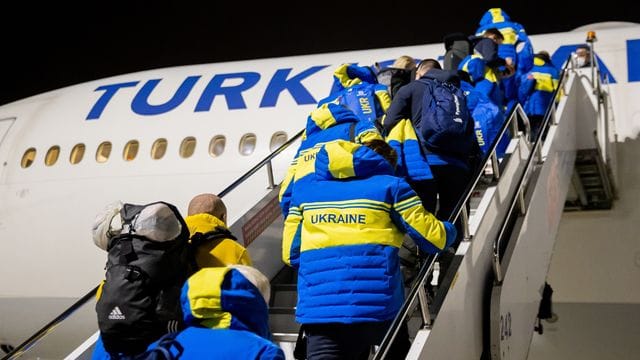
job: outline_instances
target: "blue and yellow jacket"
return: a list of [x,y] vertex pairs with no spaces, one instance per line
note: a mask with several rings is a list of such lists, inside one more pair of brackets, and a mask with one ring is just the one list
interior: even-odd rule
[[308,118],[302,142],[298,149],[293,161],[289,167],[282,183],[279,195],[280,206],[284,217],[287,215],[292,194],[293,184],[300,179],[314,172],[315,156],[321,145],[329,141],[340,139],[352,141],[360,143],[374,139],[382,139],[382,135],[378,131],[373,123],[359,118],[350,110],[344,106],[333,103],[325,103],[312,111]]
[[500,8],[491,8],[484,13],[480,21],[479,27],[476,31],[476,35],[481,35],[486,29],[493,28],[497,28],[502,34],[504,38],[503,44],[500,45],[498,50],[500,57],[504,58],[508,57],[512,57],[516,64],[517,75],[520,75],[530,70],[533,65],[533,46],[523,26],[516,22],[512,21],[510,17],[505,11]]
[[518,93],[518,99],[523,106],[524,110],[527,115],[544,115],[548,106],[553,100],[553,92],[557,89],[559,82],[559,72],[552,63],[546,61],[541,58],[536,57],[534,60],[534,67],[530,72],[522,76]]
[[384,84],[379,84],[372,68],[360,66],[353,64],[341,64],[334,72],[333,76],[334,80],[331,91],[329,96],[319,101],[319,105],[329,102],[333,102],[347,106],[361,119],[366,119],[374,123],[383,116],[389,107],[391,100],[388,89]]
[[301,324],[374,322],[392,319],[397,313],[404,299],[404,290],[398,255],[405,233],[424,251],[434,254],[451,244],[456,234],[452,224],[440,221],[424,209],[419,198],[404,179],[393,175],[394,169],[385,159],[366,146],[339,140],[323,145],[316,155],[315,173],[295,183],[290,211],[284,223],[282,257],[284,262],[298,269],[298,299],[295,320]]
[[487,97],[501,109],[504,101],[503,93],[499,85],[499,79],[495,69],[488,66],[482,56],[479,52],[475,52],[474,54],[466,56],[459,65],[458,70],[466,72],[469,76],[474,89],[482,93]]
[[[203,268],[191,276],[182,287],[181,301],[186,328],[178,333],[174,340],[181,346],[172,345],[169,350],[176,359],[188,360],[193,359],[226,359],[230,360],[243,359],[285,360],[284,353],[276,344],[272,343],[268,323],[268,309],[266,300],[259,289],[248,278],[254,276],[257,270],[249,271],[240,266]],[[93,359],[110,359],[99,340],[96,344]],[[158,347],[158,341],[149,346],[148,350]]]

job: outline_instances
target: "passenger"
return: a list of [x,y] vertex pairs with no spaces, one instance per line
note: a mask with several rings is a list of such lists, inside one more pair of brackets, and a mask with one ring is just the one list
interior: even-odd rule
[[[392,148],[383,140],[373,140],[362,145],[339,140],[324,144],[316,155],[315,172],[296,183],[290,210],[284,224],[282,256],[284,262],[298,270],[298,298],[296,310],[296,321],[304,326],[307,336],[307,359],[366,359],[372,345],[379,344],[404,301],[404,289],[398,254],[405,233],[425,252],[434,253],[441,251],[451,244],[456,236],[456,229],[451,223],[439,221],[423,207],[417,195],[403,179],[393,175],[396,158]],[[388,354],[389,359],[404,359],[410,345],[406,325],[400,331]]]
[[288,169],[280,188],[279,199],[281,209],[284,217],[288,214],[293,188],[293,183],[314,172],[315,156],[322,144],[339,139],[360,143],[374,139],[383,139],[375,125],[368,120],[357,117],[355,113],[345,106],[330,102],[321,105],[309,114],[306,126],[301,144],[297,151],[293,161]]
[[[473,152],[463,158],[431,152],[426,155],[427,161],[434,178],[433,180],[415,182],[411,184],[421,198],[426,209],[432,213],[436,213],[436,205],[440,204],[436,215],[440,219],[448,219],[455,207],[467,184],[470,180],[472,164],[469,163],[469,157],[477,155],[479,148],[475,148]],[[413,124],[419,124],[422,120],[422,101],[428,85],[419,81],[415,81],[400,89],[393,101],[384,119],[384,133],[390,133],[397,123],[403,119],[410,119]],[[415,78],[433,78],[459,85],[459,80],[455,72],[442,70],[438,61],[434,59],[426,59],[420,62]]]
[[221,198],[213,194],[204,193],[196,196],[190,201],[188,208],[188,215],[185,220],[191,235],[191,244],[195,251],[196,269],[207,267],[222,267],[235,264],[252,265],[249,254],[243,246],[238,243],[226,226],[227,210],[225,205]]
[[520,82],[519,95],[519,100],[530,122],[531,128],[531,140],[536,139],[549,104],[553,101],[553,95],[558,86],[559,80],[559,74],[558,70],[552,63],[548,52],[542,51],[535,55],[534,62],[534,66],[531,71],[524,75]]
[[[184,319],[187,327],[180,331],[163,337],[149,346],[147,352],[169,352],[176,359],[247,359],[284,360],[285,356],[281,348],[272,342],[268,322],[268,305],[270,294],[269,280],[255,268],[242,265],[233,265],[228,267],[216,267],[202,268],[188,279],[182,288],[181,301]],[[93,359],[110,359],[99,339],[96,343]]]
[[387,87],[383,84],[379,84],[374,70],[370,67],[360,66],[353,64],[341,64],[334,72],[334,81],[330,95],[326,98],[319,101],[319,106],[328,102],[332,102],[346,106],[351,110],[360,118],[368,120],[377,125],[388,108],[391,100]]
[[576,53],[575,51],[576,56],[575,61],[576,59],[576,67],[581,68],[591,67],[591,52],[589,46],[585,44],[580,44],[576,49]]
[[398,57],[391,66],[393,68],[399,69],[414,70],[417,66],[415,59],[412,57],[407,55],[403,55],[399,57]]
[[407,55],[402,55],[395,60],[391,66],[378,72],[378,82],[388,87],[391,100],[401,87],[414,80],[416,68],[416,61],[411,57]]
[[476,35],[480,35],[490,28],[495,28],[499,30],[503,36],[504,40],[499,46],[498,51],[499,56],[505,59],[509,65],[515,67],[515,77],[506,77],[501,83],[504,93],[508,113],[517,100],[517,93],[521,76],[529,71],[533,66],[533,58],[534,52],[532,44],[523,26],[520,24],[511,20],[510,16],[502,8],[491,8],[482,16],[479,27],[476,31]]
[[[483,34],[483,38],[476,41],[474,48],[474,53],[464,58],[457,69],[467,76],[462,80],[468,81],[477,90],[483,93],[495,104],[502,109],[504,105],[504,94],[500,85],[500,80],[513,75],[513,68],[502,58],[498,54],[498,47],[504,39],[501,33],[496,28],[489,28]],[[501,66],[505,69],[500,70]]]

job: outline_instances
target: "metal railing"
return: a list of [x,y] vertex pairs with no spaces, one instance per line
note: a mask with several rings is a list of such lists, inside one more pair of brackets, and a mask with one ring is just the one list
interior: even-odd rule
[[[524,135],[528,138],[530,131],[529,121],[521,105],[517,103],[512,109],[490,147],[481,164],[474,172],[472,176],[473,181],[468,184],[448,221],[454,223],[462,216],[462,224],[465,241],[470,241],[468,220],[466,205],[473,191],[480,180],[489,161],[492,162],[494,181],[500,177],[498,160],[496,153],[497,147],[509,127],[512,131],[512,137],[515,138],[519,136],[517,119],[521,119],[525,125],[525,131]],[[407,322],[414,310],[416,300],[418,300],[423,323],[425,328],[429,328],[432,324],[428,301],[425,290],[426,281],[431,273],[439,254],[430,254],[420,269],[399,312],[393,321],[388,331],[374,355],[373,360],[379,360],[384,359],[402,324]],[[545,132],[552,114],[555,121],[555,101],[552,101],[547,108],[545,117],[541,125],[534,143],[534,150],[540,145],[542,137]],[[561,72],[561,80],[552,98],[555,99],[562,86],[569,61],[567,61]],[[532,151],[528,161],[528,165],[535,156],[542,162],[541,155],[539,151]],[[455,269],[450,268],[446,271],[454,271]],[[445,291],[445,287],[438,290]],[[516,196],[516,200],[520,197]]]

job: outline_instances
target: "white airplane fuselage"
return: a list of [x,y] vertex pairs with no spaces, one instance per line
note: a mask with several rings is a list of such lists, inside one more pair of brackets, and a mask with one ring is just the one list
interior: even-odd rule
[[[103,279],[106,253],[93,244],[90,231],[94,218],[107,204],[117,200],[141,204],[161,200],[175,204],[185,213],[188,202],[194,195],[205,192],[218,193],[273,150],[270,143],[274,134],[283,133],[290,138],[304,127],[308,114],[331,89],[333,70],[342,63],[351,62],[367,65],[391,61],[401,55],[410,55],[416,58],[439,58],[445,50],[441,44],[176,67],[146,71],[92,81],[38,95],[0,107],[0,318],[0,343],[18,344]],[[640,25],[627,25],[623,27],[598,30],[595,52],[607,69],[601,69],[613,81],[611,87],[619,139],[636,138],[640,131],[640,62],[636,56],[640,55]],[[544,50],[563,58],[585,39],[585,31],[530,36],[536,51]],[[230,224],[246,211],[247,201],[228,202]],[[249,155],[241,154],[241,140],[247,133],[255,136],[255,150]],[[225,136],[224,152],[215,157],[210,154],[210,141],[217,136]],[[166,139],[166,152],[161,159],[151,159],[152,147],[156,139]],[[111,154],[105,162],[99,163],[96,156],[100,143],[111,142]],[[191,137],[196,140],[193,156],[180,156],[181,143]],[[131,160],[124,160],[126,144],[132,140],[138,141],[137,155]],[[71,164],[72,149],[79,144],[85,145],[84,157],[76,164]],[[46,166],[46,153],[54,146],[59,146],[59,157],[55,163]],[[40,319],[25,321],[24,317],[32,312],[23,305],[35,306],[38,301]],[[31,165],[24,168],[24,155],[31,147],[36,151]],[[275,171],[281,177],[292,155],[275,165]],[[248,191],[246,201],[255,200]]]

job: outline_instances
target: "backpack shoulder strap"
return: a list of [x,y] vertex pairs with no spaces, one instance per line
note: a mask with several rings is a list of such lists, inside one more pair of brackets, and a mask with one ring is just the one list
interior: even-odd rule
[[[170,360],[179,359],[182,355],[184,351],[184,347],[175,339],[180,332],[172,332],[164,335],[159,339],[157,345],[152,349],[150,349],[132,358],[131,360]],[[171,351],[173,347],[177,353],[175,357]]]

